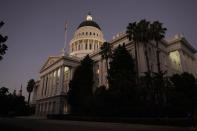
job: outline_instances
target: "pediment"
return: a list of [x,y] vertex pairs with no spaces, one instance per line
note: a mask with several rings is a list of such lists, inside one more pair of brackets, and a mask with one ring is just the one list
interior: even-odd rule
[[56,62],[60,57],[58,56],[50,56],[41,68],[40,71],[40,72],[45,69],[47,68]]

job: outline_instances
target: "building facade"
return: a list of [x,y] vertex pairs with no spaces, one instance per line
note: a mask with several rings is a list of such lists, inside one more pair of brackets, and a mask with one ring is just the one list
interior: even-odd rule
[[[70,50],[69,55],[64,52],[57,56],[50,56],[43,65],[40,70],[40,79],[36,83],[36,88],[34,88],[33,102],[36,104],[36,116],[44,116],[48,114],[67,114],[71,111],[67,100],[67,94],[69,90],[69,82],[72,78],[74,72],[76,68],[80,63],[84,56],[88,54],[94,61],[93,69],[94,71],[94,82],[93,91],[97,88],[102,85],[108,87],[107,78],[107,73],[105,60],[102,60],[100,53],[100,48],[104,41],[105,42],[103,34],[98,24],[92,20],[92,16],[88,13],[87,19],[80,24],[74,34],[74,38],[69,42]],[[175,35],[175,37],[169,40],[162,40],[160,44],[159,43],[160,54],[161,70],[167,70],[169,76],[176,73],[188,72],[193,74],[197,78],[197,68],[195,56],[196,51],[186,39],[183,35]],[[114,49],[119,45],[125,44],[127,49],[135,59],[135,50],[133,42],[128,40],[125,32],[122,32],[113,37],[113,39],[109,42],[112,46],[112,49]],[[147,72],[146,61],[144,52],[145,48],[140,42],[137,47],[138,67],[140,76],[144,75],[144,72]],[[153,41],[147,46],[149,59],[150,67],[152,72],[157,72],[156,45]]]

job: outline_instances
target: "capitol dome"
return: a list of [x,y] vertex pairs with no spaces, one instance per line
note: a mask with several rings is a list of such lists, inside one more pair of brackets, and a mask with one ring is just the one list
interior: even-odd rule
[[103,32],[102,34],[101,29],[97,23],[92,20],[92,18],[91,14],[88,14],[85,22],[84,20],[78,27],[75,33],[74,32],[74,37],[70,42],[69,44],[70,48],[70,55],[76,56],[78,57],[82,57],[95,51],[99,50],[101,45],[102,45],[104,41],[105,41],[103,37]]

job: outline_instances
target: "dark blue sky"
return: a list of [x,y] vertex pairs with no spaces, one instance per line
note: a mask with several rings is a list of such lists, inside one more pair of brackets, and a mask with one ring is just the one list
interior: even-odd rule
[[4,58],[0,63],[0,87],[4,86],[9,88],[11,92],[15,89],[19,89],[21,84],[23,84],[23,91],[26,95],[26,85],[28,80],[32,78],[36,79],[39,78],[39,70],[48,57],[48,56],[59,55],[60,52],[64,45],[64,24],[66,19],[68,22],[68,41],[72,39],[74,32],[80,23],[85,20],[87,14],[90,10],[94,19],[100,26],[104,34],[104,38],[108,41],[112,39],[112,36],[124,30],[129,22],[136,21],[144,18],[150,21],[158,20],[163,23],[166,28],[168,29],[166,37],[169,38],[173,37],[176,33],[183,33],[189,42],[196,48],[197,36],[196,38],[197,24],[197,0],[77,0],[79,1],[73,0],[0,0],[0,20],[4,20],[5,24],[0,30],[0,33],[8,36],[8,40],[6,43],[8,46],[8,51]]

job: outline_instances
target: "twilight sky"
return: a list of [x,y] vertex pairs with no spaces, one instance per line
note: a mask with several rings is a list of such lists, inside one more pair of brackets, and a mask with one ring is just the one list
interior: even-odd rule
[[114,35],[124,30],[129,22],[137,21],[144,18],[150,21],[158,20],[163,23],[166,28],[168,29],[166,37],[171,38],[176,34],[184,33],[187,40],[197,49],[197,38],[196,34],[197,28],[197,0],[77,0],[4,0],[0,0],[0,20],[4,20],[5,24],[0,30],[0,33],[8,36],[8,40],[6,43],[8,46],[8,50],[4,58],[0,63],[0,87],[4,86],[9,88],[12,93],[14,89],[18,90],[22,83],[23,87],[23,94],[27,97],[26,88],[28,80],[32,78],[37,79],[39,78],[39,70],[48,57],[49,56],[59,55],[64,45],[64,24],[66,19],[68,22],[68,43],[72,38],[74,32],[80,23],[85,20],[87,14],[90,10],[94,19],[93,20],[97,22],[101,28],[104,34],[104,38],[108,41],[110,41]]

